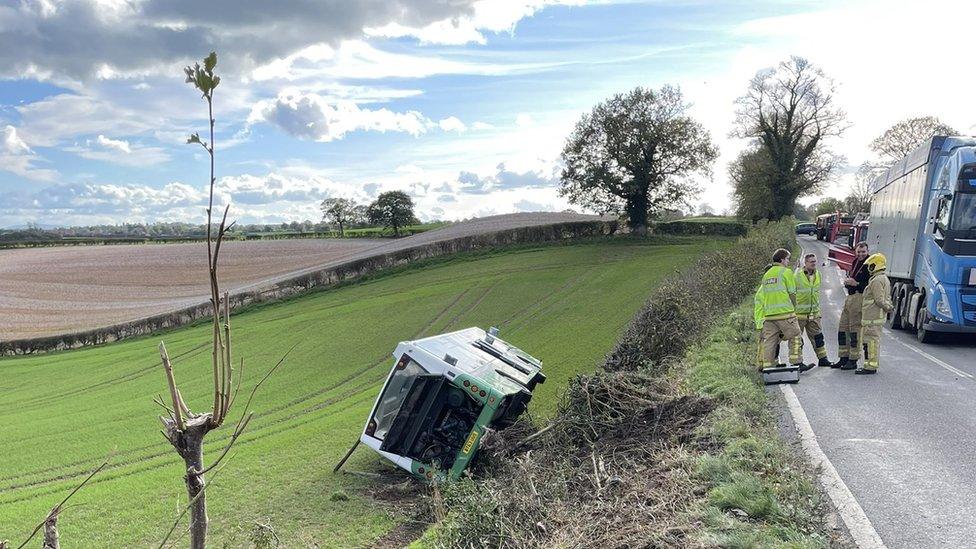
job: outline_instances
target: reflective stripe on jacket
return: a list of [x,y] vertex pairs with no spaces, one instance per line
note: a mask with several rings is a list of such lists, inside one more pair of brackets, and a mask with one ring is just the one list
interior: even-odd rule
[[774,265],[764,273],[761,287],[763,302],[764,318],[772,320],[786,318],[794,315],[795,309],[790,296],[796,294],[796,288],[793,271],[781,265]]
[[754,320],[757,331],[758,330],[762,329],[765,315],[764,312],[763,299],[762,286],[760,285],[757,289],[754,298]]
[[863,295],[862,308],[862,325],[866,326],[879,325],[884,323],[886,317],[886,313],[892,310],[893,306],[891,298],[891,287],[890,282],[884,271],[881,270],[872,275],[866,288]]
[[820,317],[819,295],[821,284],[821,276],[818,270],[814,271],[813,279],[811,280],[802,268],[798,268],[794,274],[796,285],[796,313],[798,316],[811,317]]

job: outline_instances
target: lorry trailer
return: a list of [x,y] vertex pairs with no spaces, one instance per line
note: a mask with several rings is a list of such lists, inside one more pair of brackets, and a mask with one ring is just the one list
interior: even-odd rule
[[929,342],[939,332],[976,334],[976,138],[936,136],[925,142],[872,181],[870,186],[871,198],[870,227],[867,239],[872,251],[884,253],[888,261],[887,274],[892,283],[892,299],[895,307],[885,323],[889,328],[914,330],[920,342]]

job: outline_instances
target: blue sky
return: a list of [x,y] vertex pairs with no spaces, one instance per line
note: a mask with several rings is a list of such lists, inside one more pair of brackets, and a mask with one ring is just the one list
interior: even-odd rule
[[[961,71],[952,51],[966,52],[973,6],[949,1],[925,12],[910,2],[711,2],[540,0],[368,0],[338,4],[296,0],[271,3],[249,0],[207,2],[205,13],[191,0],[28,0],[0,5],[0,227],[33,222],[56,225],[202,219],[207,166],[199,148],[183,144],[188,133],[206,129],[205,105],[182,78],[182,67],[216,48],[223,80],[216,94],[219,201],[232,203],[232,215],[243,223],[319,219],[317,204],[327,196],[344,196],[365,202],[385,190],[402,189],[413,195],[422,218],[454,219],[515,211],[560,210],[571,206],[556,194],[562,142],[580,115],[608,96],[638,86],[680,85],[695,117],[711,132],[722,154],[693,203],[719,211],[730,207],[726,168],[745,143],[728,137],[734,118],[734,102],[755,72],[796,54],[809,58],[837,82],[837,103],[847,111],[852,127],[830,146],[855,165],[871,157],[866,144],[889,125],[906,116],[932,114],[972,134],[971,71]],[[851,177],[843,170],[823,193],[843,196]],[[900,28],[902,39],[891,41],[891,32]],[[913,67],[927,67],[927,74],[912,74]],[[954,85],[939,84],[938,73]]]

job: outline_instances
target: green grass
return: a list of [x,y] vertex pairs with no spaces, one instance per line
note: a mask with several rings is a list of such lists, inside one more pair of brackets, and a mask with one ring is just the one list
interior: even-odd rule
[[685,361],[692,366],[682,373],[692,391],[715,398],[719,404],[705,425],[703,435],[717,443],[718,450],[701,455],[695,465],[697,476],[708,491],[699,518],[706,527],[700,532],[705,544],[733,548],[773,547],[780,548],[821,548],[829,546],[820,510],[820,496],[804,466],[780,438],[774,413],[754,366],[755,334],[750,301],[712,331],[708,340],[690,352]]
[[[499,325],[502,336],[544,360],[548,381],[538,388],[530,410],[535,416],[551,414],[570,376],[595,368],[658,281],[693,260],[698,254],[724,245],[728,241],[712,238],[682,242],[627,239],[538,248],[450,260],[248,311],[233,317],[236,355],[246,358],[245,390],[255,383],[287,350],[295,346],[283,368],[270,378],[254,400],[255,419],[208,490],[213,547],[244,545],[255,520],[272,526],[287,545],[357,546],[377,539],[403,519],[396,506],[368,497],[378,487],[360,476],[331,474],[331,468],[355,439],[389,366],[389,356],[397,342],[473,325]],[[62,540],[77,547],[141,546],[159,540],[185,501],[181,462],[161,436],[152,397],[166,390],[155,346],[163,338],[174,360],[175,375],[191,408],[199,411],[209,407],[210,375],[207,326],[196,326],[98,348],[0,361],[0,437],[4,448],[0,470],[0,535],[19,543],[35,525],[87,472],[114,450],[111,466],[77,495],[60,520]],[[347,464],[347,469],[378,470],[383,466],[374,454],[361,448]],[[209,435],[205,455],[216,457],[231,429],[226,427]]]

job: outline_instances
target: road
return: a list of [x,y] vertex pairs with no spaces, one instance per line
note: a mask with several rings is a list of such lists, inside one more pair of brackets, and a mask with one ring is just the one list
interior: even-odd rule
[[[819,367],[803,375],[800,383],[793,387],[822,449],[889,548],[976,548],[976,401],[976,337],[954,336],[950,341],[921,345],[910,332],[883,330],[880,371],[876,376],[855,376],[853,372]],[[837,358],[836,329],[844,295],[840,270],[830,264],[822,266],[827,256],[826,245],[810,237],[798,237],[804,251],[816,253],[823,272],[823,324],[830,359]],[[808,341],[804,345],[805,361],[816,361]]]

